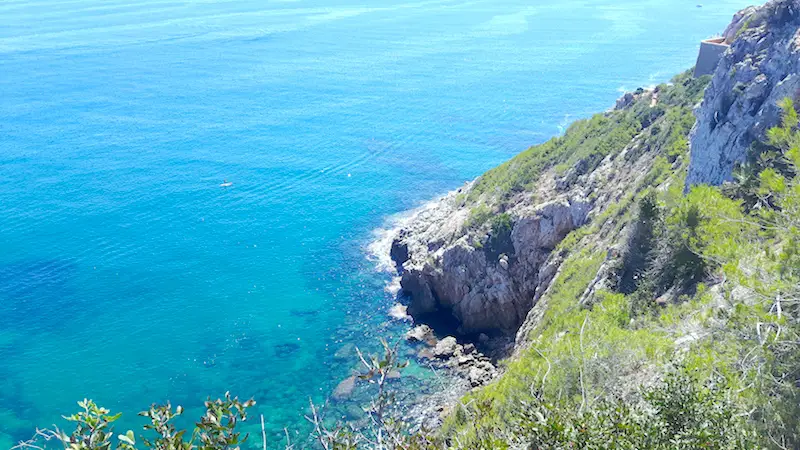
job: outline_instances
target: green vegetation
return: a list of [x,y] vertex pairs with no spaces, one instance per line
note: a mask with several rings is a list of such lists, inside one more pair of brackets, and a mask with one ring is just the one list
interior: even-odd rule
[[467,197],[467,201],[476,203],[485,197],[487,201],[506,200],[515,193],[530,189],[544,170],[559,165],[563,167],[571,166],[580,160],[587,160],[587,169],[597,164],[609,153],[622,150],[641,129],[641,125],[630,111],[615,111],[605,114],[599,114],[589,119],[579,121],[570,126],[564,136],[551,139],[543,144],[531,148],[505,163],[480,177]]
[[484,223],[494,212],[504,210],[503,206],[510,201],[515,194],[531,190],[544,171],[553,168],[562,172],[571,167],[578,175],[590,172],[608,155],[619,153],[638,135],[646,128],[651,128],[648,138],[648,145],[664,148],[664,153],[671,162],[688,150],[687,134],[694,122],[692,107],[700,98],[709,81],[708,77],[696,79],[688,71],[674,78],[671,83],[658,86],[659,99],[656,106],[651,106],[651,99],[647,97],[640,99],[628,108],[610,111],[573,123],[563,135],[526,150],[507,162],[489,171],[479,178],[463,200],[473,208],[469,225],[474,226]]
[[737,39],[745,32],[751,27],[752,23],[756,17],[757,16],[751,16],[745,21],[735,35],[734,39]]
[[511,234],[513,226],[511,215],[504,213],[494,216],[490,221],[490,230],[485,250],[491,261],[496,259],[502,254],[512,254],[514,249],[511,239]]
[[[800,444],[800,324],[800,182],[793,177],[800,164],[800,135],[798,117],[790,101],[785,102],[783,124],[771,131],[757,158],[779,163],[757,166],[756,182],[736,189],[699,186],[682,196],[680,179],[665,191],[642,190],[630,204],[637,205],[628,243],[616,272],[618,292],[586,290],[606,256],[593,246],[591,233],[582,232],[562,243],[561,251],[569,254],[556,281],[537,306],[544,312],[532,333],[530,347],[507,366],[505,375],[498,381],[466,397],[463,407],[449,418],[444,433],[465,448],[504,448],[526,442],[529,448],[798,448]],[[651,388],[639,388],[656,379],[669,367],[678,365]],[[743,192],[749,203],[722,192]],[[711,290],[703,283],[708,280],[716,285]]]
[[[448,416],[441,430],[412,432],[389,413],[393,397],[385,382],[392,372],[401,369],[396,348],[385,343],[382,357],[358,355],[364,367],[361,377],[375,389],[374,401],[366,408],[370,424],[358,429],[325,421],[314,404],[308,417],[314,428],[311,440],[296,445],[286,441],[285,448],[300,448],[313,441],[316,449],[380,449],[677,449],[800,448],[800,180],[795,175],[800,167],[800,119],[791,101],[785,101],[783,123],[769,132],[767,141],[756,146],[734,182],[720,188],[696,186],[686,196],[682,193],[691,103],[699,97],[704,81],[683,76],[660,89],[660,107],[641,104],[576,123],[564,136],[535,147],[481,178],[467,200],[474,202],[473,225],[489,224],[484,250],[495,257],[505,252],[514,225],[511,215],[495,213],[515,193],[529,188],[543,170],[562,164],[589,167],[637,137],[658,154],[644,182],[595,216],[591,224],[570,233],[554,252],[563,260],[559,273],[534,308],[535,321],[525,348],[505,364],[503,377],[467,395]],[[170,423],[183,409],[157,405],[141,414],[151,420],[142,436],[129,432],[116,436],[111,427],[117,417],[88,400],[81,403],[82,412],[67,418],[76,425],[74,432],[42,431],[25,448],[44,448],[49,443],[72,450],[155,448],[160,449],[236,449],[247,439],[235,430],[251,403],[227,398],[206,403],[207,411],[191,434],[177,429]],[[624,249],[611,251],[597,236],[602,233],[614,237],[627,229]]]
[[[241,401],[226,394],[224,399],[209,400],[205,402],[206,412],[196,424],[195,429],[187,435],[187,430],[177,430],[173,421],[184,413],[181,405],[174,408],[168,403],[164,405],[153,405],[150,409],[139,414],[151,422],[142,428],[147,433],[137,436],[132,429],[115,436],[113,424],[122,414],[111,415],[109,410],[99,406],[89,399],[77,403],[82,410],[64,419],[76,426],[72,432],[68,433],[57,428],[50,430],[37,430],[36,436],[31,441],[20,443],[16,448],[42,449],[47,448],[62,448],[68,450],[108,450],[112,449],[131,450],[142,448],[165,450],[237,450],[249,437],[236,430],[237,424],[247,419],[246,410],[255,404],[254,400]],[[141,442],[142,447],[137,447],[137,440]]]

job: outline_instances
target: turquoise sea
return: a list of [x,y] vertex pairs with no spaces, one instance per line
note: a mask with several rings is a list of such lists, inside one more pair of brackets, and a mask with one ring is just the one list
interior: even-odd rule
[[370,346],[382,335],[399,335],[403,325],[386,325],[392,297],[383,290],[388,279],[365,249],[388,218],[456,187],[525,148],[559,133],[570,121],[610,107],[623,90],[664,81],[693,64],[700,40],[722,30],[746,0],[717,0],[699,6],[696,0],[562,0],[554,3],[507,0],[137,0],[5,0],[0,3],[0,449],[75,410],[75,401],[88,397],[124,414],[123,425],[136,424],[135,413],[167,398],[197,416],[205,396],[227,392],[258,400],[255,416],[263,414],[274,446],[284,430],[301,430],[308,397],[321,402],[352,367],[351,345]]

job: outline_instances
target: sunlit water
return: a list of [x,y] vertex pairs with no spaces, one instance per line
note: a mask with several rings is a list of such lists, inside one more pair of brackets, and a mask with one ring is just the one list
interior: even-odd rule
[[403,328],[385,325],[392,298],[382,290],[387,279],[366,256],[365,247],[386,218],[455,187],[522,150],[560,132],[569,121],[609,107],[623,90],[663,81],[693,64],[699,41],[721,30],[745,0],[720,0],[698,7],[695,0],[600,0],[544,2],[501,0],[364,1],[320,0],[212,0],[185,2],[161,0],[6,0],[0,3],[0,449],[75,410],[75,401],[87,396],[125,415],[127,426],[152,402],[171,400],[197,416],[204,396],[232,393],[257,399],[274,446],[286,428],[301,429],[308,396],[321,402],[353,365],[349,344],[370,345],[381,335],[397,335]]

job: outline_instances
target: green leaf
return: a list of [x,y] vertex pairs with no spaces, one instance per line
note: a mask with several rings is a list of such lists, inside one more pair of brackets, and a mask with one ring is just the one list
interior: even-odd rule
[[761,185],[761,194],[780,193],[785,191],[786,187],[785,178],[779,174],[772,168],[765,169],[760,175]]

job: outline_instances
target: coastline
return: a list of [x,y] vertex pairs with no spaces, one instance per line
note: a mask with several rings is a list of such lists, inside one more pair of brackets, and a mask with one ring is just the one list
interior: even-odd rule
[[[457,188],[423,203],[419,206],[387,217],[384,221],[384,225],[371,231],[372,238],[364,247],[367,259],[374,264],[374,269],[389,276],[383,291],[391,297],[386,314],[391,320],[408,324],[403,340],[406,354],[419,365],[433,374],[433,378],[425,382],[431,391],[421,394],[400,389],[394,416],[410,425],[412,430],[433,429],[441,425],[444,417],[458,405],[461,398],[470,391],[486,384],[498,376],[498,371],[494,361],[475,347],[485,342],[451,336],[436,327],[430,327],[426,322],[405,313],[410,299],[401,288],[402,265],[397,263],[394,255],[396,242],[403,232],[411,227],[416,229],[432,226],[449,217],[457,208],[454,200],[472,187],[476,180],[472,180]],[[396,314],[399,309],[404,314]]]
[[[407,401],[404,418],[421,417],[412,423],[417,427],[436,426],[464,395],[502,376],[501,369],[494,367],[498,360],[511,356],[528,345],[530,331],[541,321],[546,302],[539,303],[561,271],[566,255],[559,249],[563,240],[575,230],[584,227],[599,227],[602,238],[593,245],[598,248],[613,247],[615,222],[597,223],[598,215],[618,204],[628,204],[626,186],[636,186],[642,183],[656,159],[656,153],[644,145],[643,135],[636,134],[625,141],[623,146],[590,165],[588,158],[578,160],[564,172],[550,166],[540,172],[534,188],[514,195],[501,210],[490,210],[490,217],[509,216],[510,229],[502,242],[494,249],[491,239],[496,232],[490,220],[474,224],[474,213],[490,196],[484,193],[469,201],[467,197],[483,192],[475,186],[481,181],[480,177],[408,211],[387,218],[386,225],[373,232],[374,240],[367,246],[369,257],[378,270],[391,276],[384,290],[394,298],[393,304],[407,306],[411,325],[405,339],[417,343],[415,358],[457,381],[441,388],[438,392]],[[643,89],[624,95],[607,114],[627,115],[635,105],[646,104],[651,108],[659,104],[659,88]],[[603,288],[610,262],[606,261],[588,287],[587,294]],[[431,321],[448,319],[459,324],[455,327],[438,327]]]

